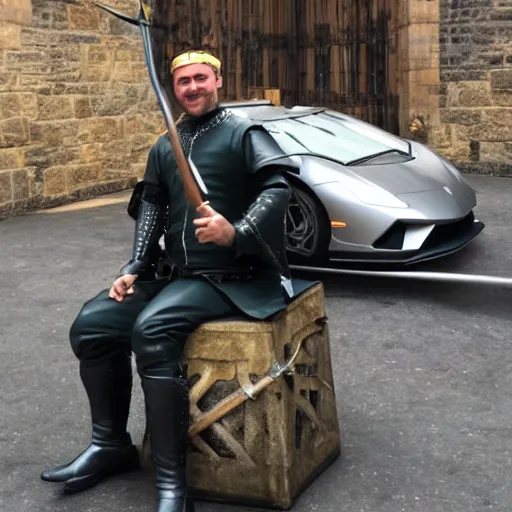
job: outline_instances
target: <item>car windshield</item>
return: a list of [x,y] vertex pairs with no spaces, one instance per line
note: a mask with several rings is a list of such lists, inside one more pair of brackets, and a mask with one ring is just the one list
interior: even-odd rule
[[405,154],[410,154],[410,148],[408,142],[369,124],[334,111],[326,111],[321,113],[286,119],[281,119],[265,123],[265,125],[275,139],[288,155],[309,153],[322,156],[346,164],[387,152],[395,151]]

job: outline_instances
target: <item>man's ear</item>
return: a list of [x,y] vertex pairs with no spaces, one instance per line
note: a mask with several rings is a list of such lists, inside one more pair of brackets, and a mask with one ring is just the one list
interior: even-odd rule
[[218,89],[222,88],[223,84],[223,79],[221,75],[218,75],[216,82],[216,84]]

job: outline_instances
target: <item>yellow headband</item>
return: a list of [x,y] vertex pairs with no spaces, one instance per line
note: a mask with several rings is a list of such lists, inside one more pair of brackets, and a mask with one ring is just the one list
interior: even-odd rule
[[171,73],[174,73],[175,70],[186,65],[195,64],[201,63],[210,65],[218,71],[220,71],[221,67],[221,61],[212,55],[207,52],[201,51],[190,51],[181,54],[174,58],[171,64]]

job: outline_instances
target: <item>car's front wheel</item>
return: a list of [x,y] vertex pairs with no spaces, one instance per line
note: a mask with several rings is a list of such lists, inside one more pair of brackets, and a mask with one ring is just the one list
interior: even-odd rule
[[296,186],[292,186],[292,193],[286,215],[286,249],[291,259],[299,258],[308,260],[317,257],[324,256],[327,252],[330,236],[330,229],[327,217],[322,207],[314,197]]

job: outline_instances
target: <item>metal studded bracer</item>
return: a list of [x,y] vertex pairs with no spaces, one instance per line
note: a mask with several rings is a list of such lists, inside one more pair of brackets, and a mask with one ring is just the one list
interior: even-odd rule
[[157,244],[162,232],[161,220],[162,216],[161,208],[159,205],[148,202],[142,199],[140,204],[136,226],[132,259],[121,270],[121,275],[129,274],[136,275],[144,268],[147,263],[152,248]]

